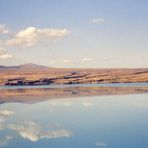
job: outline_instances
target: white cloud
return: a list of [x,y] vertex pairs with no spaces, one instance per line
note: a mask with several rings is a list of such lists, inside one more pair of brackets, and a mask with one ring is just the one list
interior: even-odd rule
[[14,111],[8,110],[0,110],[0,130],[3,130],[5,127],[5,123],[4,123],[6,119],[14,114]]
[[81,59],[81,62],[90,62],[94,59],[91,58],[85,57]]
[[0,59],[6,59],[14,57],[13,56],[13,55],[8,53],[2,52],[0,50]]
[[6,59],[14,57],[13,56],[13,55],[6,52],[4,48],[0,47],[0,59]]
[[14,111],[8,110],[1,110],[0,113],[0,115],[6,116],[10,116],[14,114]]
[[72,133],[72,132],[69,131],[64,129],[60,129],[58,130],[51,131],[43,133],[42,133],[40,138],[45,138],[50,139],[64,137],[71,137]]
[[105,20],[102,18],[95,18],[91,20],[90,19],[90,23],[103,23]]
[[66,29],[50,29],[46,28],[44,29],[40,29],[33,27],[29,27],[25,29],[20,31],[12,38],[4,41],[3,43],[5,46],[9,46],[24,47],[30,47],[35,45],[39,42],[43,41],[44,40],[51,40],[51,39],[64,37],[69,34],[69,31]]
[[15,37],[11,39],[5,41],[5,45],[8,46],[16,46],[27,47],[25,46],[29,47],[35,45],[38,39],[38,37],[37,33],[36,28],[32,27],[30,27],[17,33]]
[[72,134],[72,132],[68,130],[64,129],[61,129],[57,128],[59,129],[49,130],[44,130],[37,124],[33,122],[24,122],[26,123],[14,124],[9,125],[9,128],[12,130],[16,131],[22,138],[27,139],[33,142],[35,142],[41,139],[47,138],[45,139],[51,139],[63,137],[70,137]]
[[6,120],[6,118],[11,116],[15,113],[13,111],[7,110],[0,110],[0,122],[2,122]]
[[11,32],[6,28],[6,26],[4,24],[0,24],[0,34],[7,34]]
[[63,37],[69,34],[69,31],[66,29],[37,29],[38,34],[41,35],[42,35],[50,39],[50,38],[55,37]]
[[40,128],[36,123],[32,122],[25,122],[27,123],[13,124],[9,125],[9,128],[17,132],[19,132],[17,133],[23,137],[23,138],[28,139],[31,141],[36,141],[40,138],[39,137],[40,132],[39,134]]

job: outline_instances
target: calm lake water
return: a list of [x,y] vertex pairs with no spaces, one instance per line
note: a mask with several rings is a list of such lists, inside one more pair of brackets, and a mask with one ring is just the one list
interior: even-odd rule
[[[9,148],[98,148],[148,148],[148,93],[140,94],[121,94],[117,95],[89,96],[79,96],[75,97],[71,96],[59,98],[49,98],[44,99],[45,96],[37,96],[40,97],[39,101],[31,102],[26,101],[28,96],[28,91],[26,96],[24,96],[24,102],[17,100],[19,101],[11,102],[4,101],[5,97],[10,97],[8,94],[9,90],[8,92],[4,92],[5,94],[2,99],[0,106],[0,147]],[[18,91],[23,91],[19,89]],[[2,91],[0,95],[2,96]],[[16,98],[13,96],[14,100]]]
[[85,86],[86,87],[90,87],[88,86],[92,87],[96,86],[97,87],[101,86],[106,87],[116,87],[114,86],[119,87],[124,87],[131,86],[129,87],[138,86],[148,86],[148,82],[142,82],[140,83],[108,83],[92,84],[71,84],[73,85],[69,84],[61,84],[45,85],[34,85],[24,86],[26,85],[19,86],[15,85],[17,86],[0,86],[0,89],[12,89],[16,88],[14,89],[25,88],[54,88],[69,87],[77,87],[75,86],[81,87]]

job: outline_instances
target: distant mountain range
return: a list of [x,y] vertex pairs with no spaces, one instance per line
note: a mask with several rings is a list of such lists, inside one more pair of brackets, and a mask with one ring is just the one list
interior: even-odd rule
[[18,70],[23,71],[27,71],[30,70],[28,71],[32,70],[30,71],[34,70],[32,71],[37,70],[37,71],[48,70],[53,69],[53,68],[45,66],[35,64],[31,63],[26,63],[28,64],[24,64],[16,66],[2,66],[1,64],[0,69],[1,70],[15,70],[19,71]]
[[99,71],[97,70],[101,71],[99,70],[104,71],[118,71],[122,70],[127,71],[148,71],[148,68],[58,68],[50,67],[42,65],[35,64],[31,63],[25,63],[27,64],[23,64],[16,66],[8,66],[0,65],[0,70],[18,70],[23,71],[28,70],[26,71],[30,70],[29,71],[35,70],[39,71],[46,70],[63,70],[66,71],[64,70],[72,71],[70,70],[82,71],[86,70],[87,71]]

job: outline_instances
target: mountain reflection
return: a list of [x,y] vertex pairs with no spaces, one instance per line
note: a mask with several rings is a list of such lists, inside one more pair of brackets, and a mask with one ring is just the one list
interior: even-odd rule
[[144,93],[148,93],[148,86],[143,86],[137,87],[139,86],[125,87],[101,87],[95,86],[93,87],[70,87],[52,88],[33,88],[9,89],[0,89],[0,103],[13,102],[32,103],[34,103],[51,99],[58,98],[65,98],[89,96],[109,95],[114,95],[131,94]]

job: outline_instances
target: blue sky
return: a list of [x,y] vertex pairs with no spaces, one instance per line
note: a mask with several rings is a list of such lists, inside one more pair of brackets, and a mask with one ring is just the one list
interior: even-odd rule
[[148,33],[148,1],[146,0],[104,0],[36,0],[31,0],[27,1],[23,0],[0,0],[0,65],[17,65],[25,63],[32,63],[41,64],[53,67],[102,67],[100,68],[109,67],[148,67],[148,45],[147,41]]

